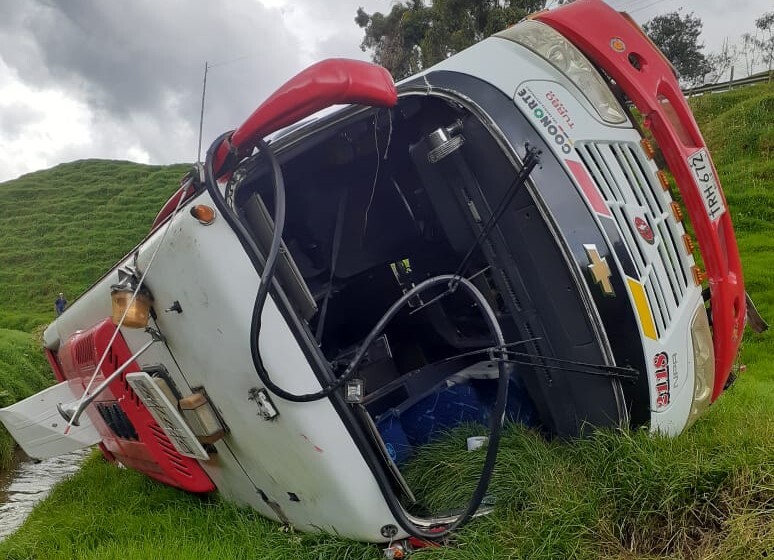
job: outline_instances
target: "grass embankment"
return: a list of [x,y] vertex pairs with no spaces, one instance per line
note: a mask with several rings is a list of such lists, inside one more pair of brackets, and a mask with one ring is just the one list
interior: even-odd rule
[[[497,504],[495,514],[471,523],[458,534],[453,547],[423,551],[418,557],[458,559],[505,558],[733,558],[744,559],[774,557],[774,336],[746,333],[742,359],[749,369],[692,429],[674,440],[642,434],[602,433],[574,445],[548,441],[512,426],[506,431],[491,490]],[[278,525],[214,499],[202,500],[158,485],[133,472],[116,469],[95,457],[71,480],[59,486],[17,533],[0,545],[0,558],[278,558],[379,558],[378,548],[326,536],[285,533]],[[737,229],[748,288],[765,317],[774,318],[773,248],[774,244],[774,162],[773,158],[774,86],[758,86],[723,95],[704,96],[693,104],[714,156]],[[417,461],[443,462],[448,478],[411,479],[415,489],[431,504],[441,507],[461,502],[471,493],[480,467],[481,453],[462,453],[464,429],[422,455]]]

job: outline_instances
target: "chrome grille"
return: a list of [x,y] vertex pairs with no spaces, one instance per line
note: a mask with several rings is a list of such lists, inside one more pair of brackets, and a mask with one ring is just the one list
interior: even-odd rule
[[[671,197],[661,186],[639,146],[634,143],[577,142],[575,146],[587,170],[597,185],[625,241],[635,267],[642,280],[649,300],[658,335],[662,335],[668,329],[690,285],[687,271],[691,264],[683,244],[684,227],[675,220],[670,207]],[[653,247],[649,247],[635,227],[631,214],[643,217],[655,235]]]

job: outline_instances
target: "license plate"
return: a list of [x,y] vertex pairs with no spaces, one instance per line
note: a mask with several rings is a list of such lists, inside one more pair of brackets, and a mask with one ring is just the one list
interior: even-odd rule
[[126,374],[126,379],[134,391],[169,438],[179,453],[186,456],[207,461],[209,456],[176,409],[149,375],[144,372]]
[[726,211],[725,203],[721,195],[706,149],[702,148],[687,158],[687,162],[692,171],[696,183],[702,196],[706,213],[712,222],[716,222]]

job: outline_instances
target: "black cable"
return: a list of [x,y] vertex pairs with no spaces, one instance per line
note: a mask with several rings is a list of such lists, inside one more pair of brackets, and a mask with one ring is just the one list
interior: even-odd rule
[[[511,363],[541,368],[558,370],[581,374],[617,378],[635,382],[639,376],[639,370],[628,366],[612,366],[604,364],[598,364],[552,357],[539,354],[513,351],[506,348],[540,340],[540,336],[507,344],[503,347],[489,347],[458,354],[445,358],[438,363],[444,363],[475,355],[488,355],[493,362],[501,358],[492,358],[492,354],[496,352],[504,352],[507,357],[504,361]],[[566,366],[543,363],[536,363],[525,358],[557,362]]]
[[[253,309],[251,332],[252,355],[259,377],[267,389],[279,397],[292,402],[310,402],[326,398],[341,387],[353,376],[372,343],[381,333],[387,325],[412,297],[435,286],[452,280],[456,276],[450,275],[437,276],[424,281],[407,292],[392,305],[376,324],[361,344],[356,354],[342,375],[318,391],[312,393],[298,394],[292,393],[280,387],[272,381],[260,358],[258,343],[262,326],[262,314],[267,298],[277,261],[284,227],[286,202],[283,175],[278,161],[273,151],[265,141],[261,140],[258,144],[259,151],[268,159],[272,171],[275,200],[274,232],[268,255],[266,259]],[[494,319],[494,313],[482,294],[470,283],[466,281],[462,283],[480,304],[487,306],[481,310],[488,310]],[[498,340],[499,344],[504,344],[504,340]]]
[[[251,352],[258,376],[268,390],[281,398],[294,402],[308,402],[328,397],[353,376],[371,344],[400,310],[416,295],[435,286],[453,281],[468,291],[476,302],[498,346],[501,350],[498,362],[498,387],[496,400],[492,414],[487,452],[478,483],[465,510],[455,521],[437,532],[426,531],[418,527],[403,515],[404,529],[415,537],[436,540],[442,538],[463,525],[472,518],[483,500],[491,480],[496,460],[504,422],[510,376],[514,366],[506,362],[505,342],[501,328],[494,312],[483,294],[469,281],[456,275],[441,275],[425,280],[407,292],[392,305],[372,329],[363,342],[344,374],[318,392],[299,395],[288,392],[274,384],[263,365],[258,348],[258,342],[261,326],[261,317],[273,276],[283,232],[285,216],[285,202],[284,181],[279,163],[273,151],[265,141],[261,140],[258,144],[259,149],[269,161],[272,169],[275,201],[274,233],[268,256],[267,256],[254,306],[251,333]],[[228,135],[223,135],[208,150],[205,168],[206,178],[214,193],[219,194],[212,166],[214,151]]]
[[[385,312],[360,345],[355,355],[342,375],[319,391],[313,393],[299,394],[290,393],[277,385],[269,378],[268,373],[262,366],[258,371],[259,378],[270,391],[281,398],[293,402],[310,402],[326,398],[352,378],[357,371],[360,364],[374,340],[380,336],[388,324],[407,304],[410,299],[424,291],[439,285],[446,284],[456,277],[452,275],[441,275],[425,280],[404,294]],[[257,345],[257,340],[260,333],[261,323],[260,317],[265,299],[265,295],[262,300],[256,299],[254,307],[252,344]],[[489,311],[494,315],[483,295],[470,283],[465,278],[459,280],[461,286],[472,294],[480,307],[486,306],[485,312]],[[505,343],[502,339],[498,343]]]
[[345,186],[340,196],[338,207],[332,247],[329,279],[329,283],[323,301],[318,318],[318,323],[315,335],[318,344],[322,344],[322,340],[329,301],[333,291],[335,277],[335,273],[343,234],[344,216],[346,209],[349,189]]
[[[266,156],[270,164],[272,172],[274,189],[274,230],[269,250],[262,273],[254,306],[252,337],[257,351],[257,339],[259,335],[262,311],[267,298],[270,286],[273,279],[284,231],[286,207],[285,197],[284,178],[278,161],[268,144],[262,138],[257,144],[259,151]],[[265,371],[262,363],[258,374]],[[259,352],[253,352],[254,357]]]

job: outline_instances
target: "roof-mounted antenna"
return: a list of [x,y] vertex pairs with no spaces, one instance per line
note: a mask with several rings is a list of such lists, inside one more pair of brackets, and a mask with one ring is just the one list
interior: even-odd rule
[[203,131],[203,122],[205,102],[207,75],[209,66],[207,61],[205,61],[204,77],[203,81],[202,96],[200,117],[199,130],[198,146],[197,157],[197,165],[201,168],[201,150]]

